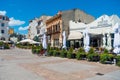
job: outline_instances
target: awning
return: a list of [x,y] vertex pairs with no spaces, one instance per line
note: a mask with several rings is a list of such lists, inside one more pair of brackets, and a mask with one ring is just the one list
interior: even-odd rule
[[70,33],[68,37],[68,40],[72,40],[81,39],[83,36],[81,32],[75,31],[70,31]]

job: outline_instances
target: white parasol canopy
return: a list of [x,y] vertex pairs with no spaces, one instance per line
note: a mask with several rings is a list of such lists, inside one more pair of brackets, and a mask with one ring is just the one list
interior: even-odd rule
[[107,49],[110,50],[112,49],[111,42],[111,37],[109,32],[107,35]]
[[61,48],[66,48],[66,37],[65,32],[64,30],[62,36],[63,34],[63,47]]
[[44,49],[47,49],[46,37],[46,34],[44,32],[43,38],[42,45]]
[[103,35],[103,48],[107,47],[106,46],[106,38],[104,33]]
[[90,48],[89,46],[90,42],[90,38],[88,34],[88,28],[86,28],[83,34],[84,34],[84,46],[85,52],[88,52]]
[[120,35],[119,26],[117,22],[114,27],[114,46],[113,44],[114,48],[113,52],[117,54],[120,53]]
[[18,43],[26,43],[27,42],[31,44],[39,44],[41,42],[37,42],[33,40],[29,39],[25,39],[23,40],[22,40]]

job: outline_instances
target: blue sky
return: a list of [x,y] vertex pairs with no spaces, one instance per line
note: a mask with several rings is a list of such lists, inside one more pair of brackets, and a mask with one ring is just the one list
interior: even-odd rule
[[99,18],[98,17],[104,14],[110,15],[115,14],[119,16],[120,18],[120,0],[93,0],[95,1],[91,0],[0,0],[0,12],[2,12],[5,16],[5,12],[6,14],[10,19],[12,21],[10,26],[13,28],[14,28],[15,32],[21,33],[23,34],[27,34],[27,30],[19,30],[20,27],[24,28],[29,25],[29,20],[30,20],[36,17],[39,17],[44,14],[44,15],[48,15],[52,16],[56,14],[59,10],[67,10],[71,9],[78,8],[95,17],[95,18]]

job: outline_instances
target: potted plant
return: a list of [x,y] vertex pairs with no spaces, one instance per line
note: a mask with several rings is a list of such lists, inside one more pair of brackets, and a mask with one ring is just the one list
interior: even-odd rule
[[86,58],[86,54],[83,48],[79,48],[79,49],[76,55],[76,59],[78,60],[82,60]]
[[99,58],[99,54],[95,53],[94,49],[92,48],[91,47],[87,55],[88,62],[89,61],[96,61],[94,62],[99,61],[100,57]]

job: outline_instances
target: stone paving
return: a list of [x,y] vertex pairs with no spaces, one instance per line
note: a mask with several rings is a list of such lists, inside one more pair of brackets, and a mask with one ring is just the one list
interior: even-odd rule
[[[89,62],[82,60],[78,60],[63,58],[55,57],[51,57],[41,56],[33,55],[30,50],[21,49],[15,48],[16,49],[4,50],[0,50],[0,80],[120,80],[120,68],[114,65],[110,65],[108,64],[106,65],[94,62]],[[96,75],[99,74],[101,75]]]

